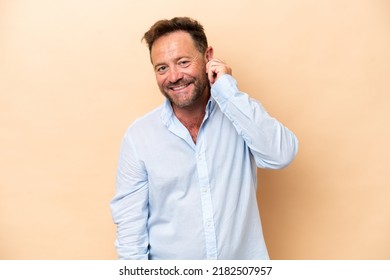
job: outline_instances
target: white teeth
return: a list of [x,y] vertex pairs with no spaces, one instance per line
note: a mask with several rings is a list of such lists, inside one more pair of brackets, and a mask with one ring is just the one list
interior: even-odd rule
[[181,85],[183,86],[173,87],[170,89],[177,91],[175,90],[180,90],[188,86],[186,85]]

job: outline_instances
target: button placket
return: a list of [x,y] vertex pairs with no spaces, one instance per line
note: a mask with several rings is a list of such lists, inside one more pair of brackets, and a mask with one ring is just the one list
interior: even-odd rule
[[217,259],[217,249],[215,228],[214,224],[213,207],[210,188],[209,173],[205,155],[204,150],[202,143],[202,135],[198,135],[197,152],[196,158],[197,162],[197,167],[199,182],[201,203],[202,207],[203,221],[205,237],[206,245],[207,259]]

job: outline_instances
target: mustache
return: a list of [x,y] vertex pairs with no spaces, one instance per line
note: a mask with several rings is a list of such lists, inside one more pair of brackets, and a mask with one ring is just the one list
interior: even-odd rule
[[166,87],[175,87],[185,85],[187,85],[194,82],[194,79],[186,79],[182,78],[174,82],[170,82],[166,84]]

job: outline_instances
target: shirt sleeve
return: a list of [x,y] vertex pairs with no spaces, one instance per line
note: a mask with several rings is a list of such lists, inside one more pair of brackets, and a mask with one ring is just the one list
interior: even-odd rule
[[148,187],[147,174],[143,164],[139,159],[128,129],[126,133],[121,145],[116,180],[116,193],[110,204],[114,222],[117,226],[117,237],[115,243],[119,259],[148,259],[148,244],[149,244],[147,227],[148,211]]
[[268,114],[264,108],[258,101],[251,98],[245,93],[239,91],[236,81],[232,76],[225,74],[218,79],[211,88],[211,92],[212,96],[217,103],[222,111],[232,123],[239,134],[242,137],[254,156],[257,166],[262,168],[279,169],[287,166],[296,156],[298,149],[298,141],[294,133]]

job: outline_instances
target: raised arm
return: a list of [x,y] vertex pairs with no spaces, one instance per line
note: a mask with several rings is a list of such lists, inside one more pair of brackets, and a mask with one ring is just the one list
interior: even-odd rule
[[259,102],[251,98],[245,93],[239,91],[236,81],[231,75],[231,69],[222,61],[213,59],[209,63],[207,69],[209,78],[211,85],[211,94],[218,104],[221,110],[233,124],[240,136],[241,135],[253,154],[258,167],[275,169],[279,169],[288,165],[296,156],[298,149],[298,141],[295,134],[274,118],[270,116]]

